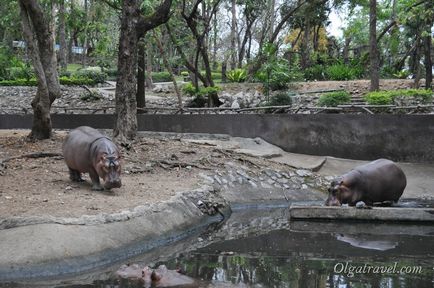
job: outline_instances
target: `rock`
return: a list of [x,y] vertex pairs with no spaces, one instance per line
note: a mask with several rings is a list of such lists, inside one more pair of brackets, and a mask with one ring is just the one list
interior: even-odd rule
[[311,172],[307,170],[298,169],[300,170],[296,170],[296,174],[301,177],[305,177],[313,175],[312,174],[312,172]]
[[274,187],[269,184],[265,182],[261,182],[261,187],[266,189],[270,189]]
[[239,109],[240,108],[240,104],[236,101],[238,100],[234,100],[231,105],[231,108],[235,109]]

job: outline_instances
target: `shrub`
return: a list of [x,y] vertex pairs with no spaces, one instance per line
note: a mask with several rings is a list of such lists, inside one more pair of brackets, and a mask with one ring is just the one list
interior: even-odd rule
[[89,78],[83,77],[77,77],[73,76],[69,77],[63,76],[59,78],[60,84],[65,85],[93,85],[95,84],[94,80]]
[[329,66],[325,69],[325,71],[328,80],[334,80],[338,81],[347,80],[351,80],[356,78],[356,73],[355,69],[349,66],[342,64],[337,64]]
[[346,91],[335,91],[337,92],[332,92],[324,94],[319,98],[318,105],[319,106],[335,107],[349,102],[351,99],[350,94]]
[[93,92],[89,92],[82,94],[80,98],[82,101],[89,102],[100,100],[103,97],[96,91],[91,91]]
[[191,103],[191,107],[204,107],[207,102],[207,100],[206,100],[210,95],[218,93],[222,89],[218,86],[208,87],[199,87],[199,90],[197,91],[194,85],[190,82],[189,82],[184,85],[182,89],[184,94],[185,93],[194,98]]
[[392,73],[393,76],[399,79],[405,79],[411,74],[410,71],[406,70],[402,70],[395,73]]
[[30,78],[32,79],[23,79],[5,80],[1,80],[0,82],[0,86],[37,86],[37,80],[34,78]]
[[189,76],[189,72],[187,71],[181,71],[180,75],[184,77],[188,77]]
[[227,79],[231,82],[236,82],[238,83],[245,82],[247,78],[247,71],[244,69],[235,69],[226,73],[226,75]]
[[152,72],[152,78],[153,82],[157,83],[160,82],[168,82],[172,81],[172,79],[170,73],[166,71],[162,71],[164,72]]
[[[95,84],[92,79],[86,78],[69,77],[63,76],[59,78],[60,84],[65,85],[91,85]],[[0,81],[0,86],[37,86],[37,82],[36,78],[32,78],[28,79],[24,79],[4,80]]]
[[30,79],[35,77],[34,72],[32,67],[23,63],[24,64],[17,67],[12,67],[8,69],[8,77],[6,77],[10,80],[19,79]]
[[320,65],[314,65],[314,66],[307,68],[304,71],[304,78],[307,80],[313,81],[314,80],[323,80],[327,79],[324,77],[326,76],[324,72],[325,69],[324,66]]
[[271,96],[269,102],[266,104],[269,106],[282,106],[291,105],[292,103],[292,98],[289,93],[281,92]]
[[117,68],[109,68],[108,70],[107,68],[105,72],[107,73],[108,77],[112,77],[112,78],[117,76],[118,73]]
[[72,72],[70,71],[66,71],[62,70],[60,71],[59,72],[59,77],[68,77],[68,78],[72,76]]
[[365,98],[366,102],[370,105],[388,105],[392,104],[393,100],[393,98],[390,92],[388,91],[374,91],[376,92],[371,92],[366,95]]
[[[389,105],[400,101],[396,101],[397,98],[412,98],[423,103],[429,103],[433,101],[433,92],[429,90],[419,89],[399,89],[401,90],[381,91],[377,91],[368,93],[365,97],[365,99],[369,105]],[[399,104],[398,102],[394,104]]]
[[222,80],[222,76],[221,72],[211,72],[212,78],[214,80]]
[[91,79],[93,80],[94,84],[100,83],[104,83],[107,79],[107,74],[103,72],[101,72],[99,67],[91,67],[93,68],[88,68],[79,70],[73,73],[72,76],[76,78],[80,78]]

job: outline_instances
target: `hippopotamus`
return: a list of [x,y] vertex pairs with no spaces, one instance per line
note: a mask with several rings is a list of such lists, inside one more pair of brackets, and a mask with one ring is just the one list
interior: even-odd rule
[[390,204],[398,201],[402,194],[407,184],[406,177],[401,168],[392,161],[385,159],[379,159],[372,162],[357,167],[332,181],[329,190],[328,188],[329,196],[325,203],[328,206],[338,206],[345,204],[352,206],[356,205],[360,200],[367,205],[372,206],[376,204]]
[[165,265],[161,265],[157,268],[153,269],[146,265],[142,270],[138,264],[131,264],[129,265],[122,265],[116,273],[117,276],[125,279],[125,278],[142,282],[144,287],[191,287],[189,288],[199,287],[194,279],[185,275],[183,275],[176,270],[169,270]]
[[[80,182],[84,181],[81,177],[81,173],[89,173],[92,183],[92,190],[101,190],[122,187],[120,176],[121,172],[121,156],[118,147],[113,143],[111,139],[105,136],[95,129],[86,126],[82,126],[71,131],[64,141],[62,149],[64,158],[69,170],[71,181]],[[104,180],[104,187],[101,186],[99,177]]]

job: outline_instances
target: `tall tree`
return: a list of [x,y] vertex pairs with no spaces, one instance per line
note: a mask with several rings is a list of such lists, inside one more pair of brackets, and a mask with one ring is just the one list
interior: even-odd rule
[[433,26],[434,20],[434,5],[432,1],[426,1],[425,8],[425,15],[426,19],[425,20],[426,24],[425,26],[426,28],[424,32],[424,55],[425,61],[424,59],[425,73],[426,77],[425,78],[425,88],[432,90],[433,86],[432,85],[433,78],[432,71],[433,66],[431,53],[432,51],[432,35],[431,30]]
[[231,0],[231,36],[230,34],[231,42],[231,58],[230,67],[232,70],[235,69],[237,62],[237,51],[236,46],[238,31],[237,27],[237,23],[236,0]]
[[377,19],[377,0],[370,0],[370,17],[369,26],[370,34],[369,42],[370,64],[370,91],[374,91],[379,90],[379,62],[376,31]]
[[135,138],[137,131],[137,105],[136,101],[137,87],[137,81],[136,74],[137,66],[138,44],[139,38],[143,37],[146,32],[168,21],[170,14],[170,9],[172,4],[172,0],[165,0],[157,7],[153,13],[147,16],[142,15],[141,8],[141,0],[125,0],[122,5],[121,28],[118,56],[118,72],[116,89],[115,93],[116,103],[116,121],[114,131],[114,136],[122,143],[126,144]]
[[33,121],[32,130],[29,137],[33,139],[46,139],[51,137],[52,133],[52,126],[50,114],[51,105],[57,97],[59,97],[61,92],[58,79],[57,64],[54,42],[54,20],[52,16],[55,7],[50,7],[50,13],[44,13],[43,9],[37,0],[19,0],[20,12],[21,16],[23,33],[27,44],[28,52],[33,64],[38,83],[37,91],[36,95],[32,101],[33,115]]
[[66,33],[65,12],[65,0],[60,0],[59,5],[59,42],[60,46],[59,51],[59,58],[60,66],[62,70],[66,70],[67,66],[67,52],[68,50],[66,40]]

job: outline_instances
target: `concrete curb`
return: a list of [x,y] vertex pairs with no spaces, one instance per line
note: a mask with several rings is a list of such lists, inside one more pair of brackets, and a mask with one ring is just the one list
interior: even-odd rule
[[354,207],[336,207],[314,206],[301,207],[293,206],[290,209],[290,217],[294,219],[319,219],[342,220],[382,221],[391,221],[398,222],[407,221],[430,222],[434,222],[434,208],[392,208],[386,207],[367,209],[358,209]]
[[[100,222],[101,216],[73,218],[68,225],[49,223],[50,218],[40,218],[41,222],[45,221],[48,223],[32,225],[22,222],[23,226],[2,230],[0,236],[0,262],[0,281],[9,281],[18,279],[58,277],[70,274],[87,272],[120,262],[158,247],[187,237],[199,231],[214,222],[222,221],[223,215],[227,217],[230,213],[230,209],[227,205],[218,215],[210,216],[205,214],[196,206],[197,200],[216,199],[217,195],[210,195],[215,191],[204,188],[188,193],[183,193],[174,197],[169,201],[145,209],[141,205],[139,210],[125,211],[112,215],[113,222]],[[86,219],[91,219],[86,225],[76,224]],[[224,204],[224,200],[220,197],[220,203]]]

